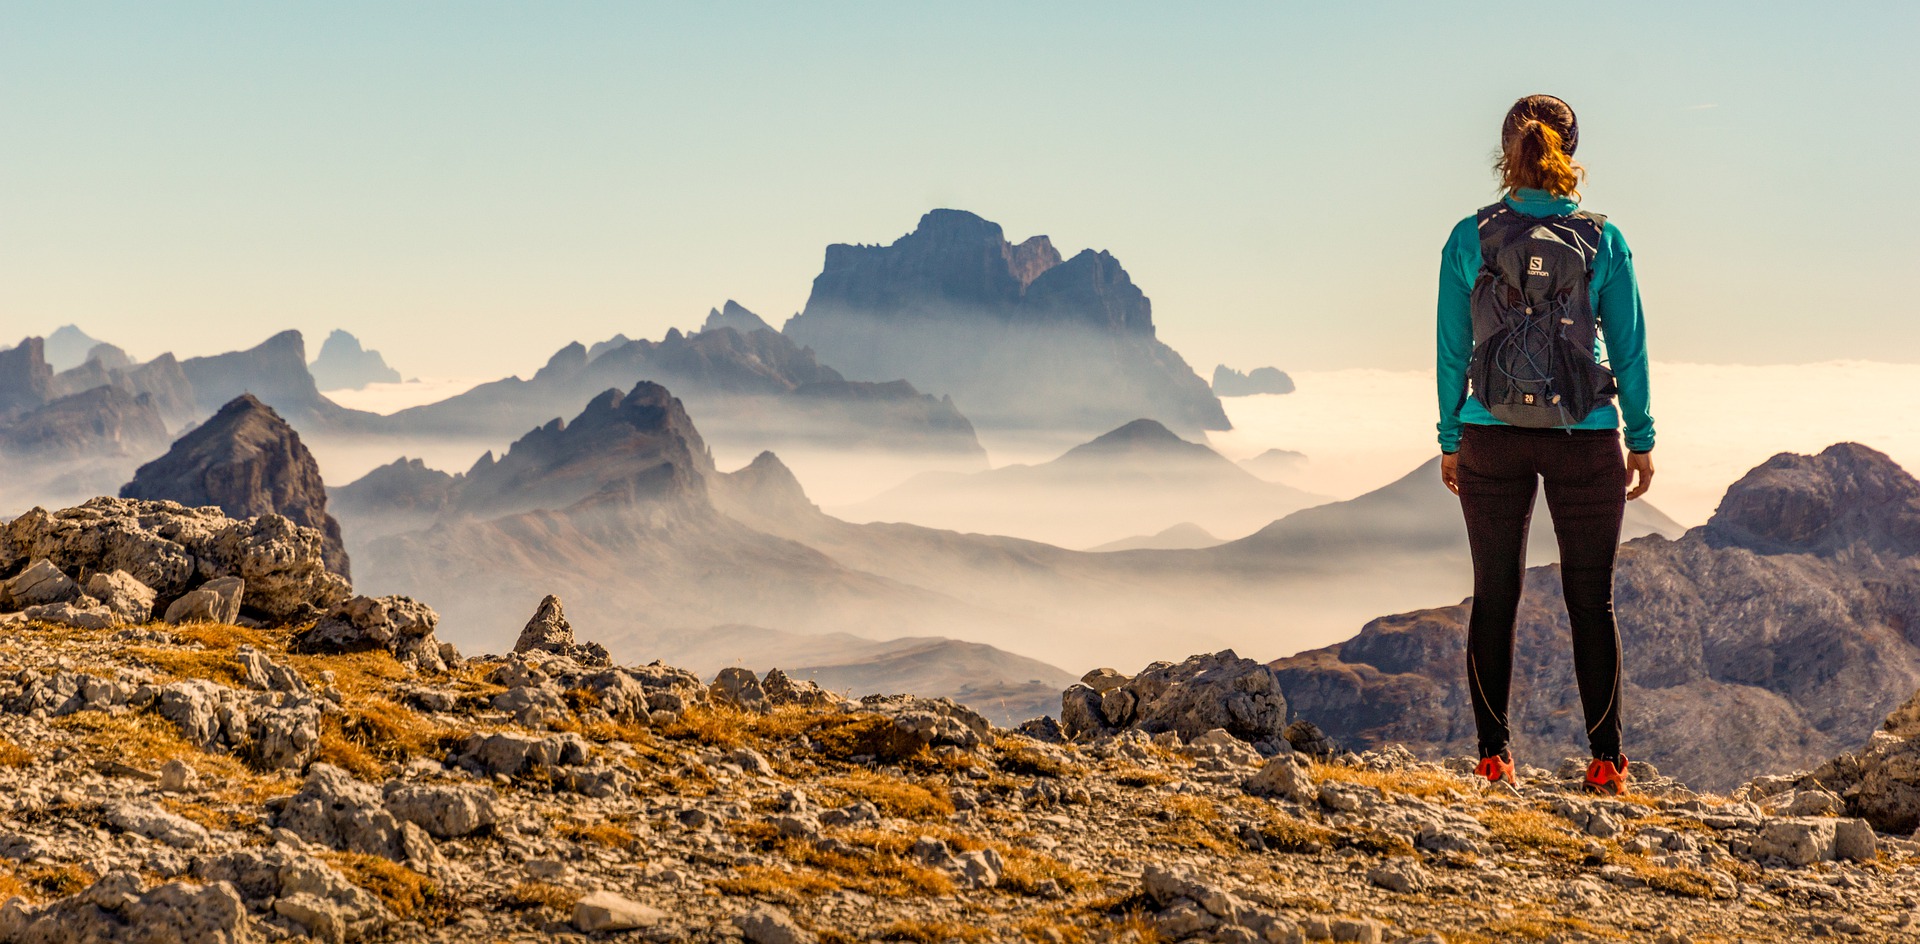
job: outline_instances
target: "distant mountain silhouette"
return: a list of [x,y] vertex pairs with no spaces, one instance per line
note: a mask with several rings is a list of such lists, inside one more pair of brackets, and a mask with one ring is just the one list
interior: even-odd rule
[[954,530],[1013,535],[1065,546],[1085,546],[1109,542],[1187,522],[1210,531],[1241,534],[1323,499],[1283,485],[1262,481],[1202,444],[1185,441],[1155,420],[1132,421],[1039,466],[1015,465],[978,473],[928,472],[874,498],[839,510],[853,520],[904,521]]
[[388,366],[378,351],[364,349],[355,336],[343,330],[336,329],[330,333],[322,345],[318,357],[308,366],[318,390],[359,390],[372,383],[397,383],[403,380],[399,372]]
[[1087,250],[1065,261],[1043,235],[1014,246],[1006,240],[999,225],[962,210],[938,209],[924,215],[916,229],[888,246],[831,245],[804,311],[786,323],[782,331],[852,377],[868,379],[903,377],[920,388],[950,394],[974,422],[1001,429],[1061,429],[1090,433],[1142,415],[1184,431],[1230,428],[1219,401],[1179,355],[1155,337],[1150,303],[1111,254]]
[[689,335],[672,328],[661,341],[616,339],[588,348],[575,342],[560,350],[530,379],[511,378],[487,383],[443,401],[401,411],[388,418],[383,427],[396,434],[473,434],[510,435],[572,413],[587,399],[610,387],[625,390],[642,380],[670,383],[714,437],[749,448],[858,448],[946,454],[985,461],[971,425],[949,400],[926,395],[905,382],[852,382],[779,333],[763,328],[743,332],[732,325],[757,322],[758,318],[731,301],[728,308],[709,319],[728,323]]
[[1288,375],[1272,367],[1259,367],[1245,374],[1223,364],[1216,367],[1211,386],[1217,396],[1245,396],[1265,394],[1286,394],[1294,391],[1296,385]]
[[1275,448],[1271,448],[1256,456],[1243,460],[1239,464],[1253,474],[1267,481],[1283,482],[1289,477],[1300,472],[1308,461],[1306,455],[1298,451]]
[[1155,534],[1131,537],[1090,548],[1089,551],[1098,552],[1133,550],[1189,550],[1216,546],[1225,542],[1199,526],[1189,522],[1182,522]]
[[776,329],[759,316],[729,298],[721,308],[711,310],[700,330],[704,332],[722,328],[731,328],[743,334],[764,330],[769,331]]
[[[1857,444],[1840,444],[1812,457],[1781,453],[1731,486],[1711,521],[1675,540],[1647,536],[1622,547],[1616,578],[1616,611],[1624,643],[1627,752],[1703,788],[1726,790],[1757,769],[1807,768],[1853,745],[1920,684],[1920,603],[1913,576],[1920,563],[1920,484],[1885,456]],[[1475,732],[1464,686],[1464,635],[1469,602],[1378,618],[1347,642],[1278,661],[1291,711],[1316,722],[1343,743],[1361,747],[1397,741],[1428,755],[1471,753]],[[1513,713],[1522,758],[1579,755],[1586,747],[1556,567],[1530,568],[1519,621]]]
[[45,359],[54,372],[64,371],[81,365],[87,361],[92,351],[103,342],[90,336],[73,324],[61,326],[45,338]]
[[327,497],[318,465],[295,431],[272,408],[248,393],[225,404],[213,417],[177,440],[164,456],[142,466],[120,492],[120,497],[178,502],[189,507],[216,505],[232,517],[248,517],[271,513],[321,531],[326,538],[327,566],[343,576],[351,575],[339,524],[327,511]]

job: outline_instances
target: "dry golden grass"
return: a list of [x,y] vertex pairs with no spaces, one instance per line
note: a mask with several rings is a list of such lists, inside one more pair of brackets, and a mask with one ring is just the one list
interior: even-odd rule
[[1341,782],[1376,788],[1390,794],[1406,795],[1418,798],[1433,798],[1457,792],[1460,785],[1458,779],[1447,772],[1427,769],[1412,769],[1379,771],[1315,761],[1310,765],[1315,782]]
[[1585,859],[1588,840],[1584,835],[1575,831],[1568,822],[1553,814],[1536,808],[1491,808],[1478,811],[1475,816],[1489,831],[1493,841],[1503,843],[1510,848],[1542,854],[1564,861],[1580,862]]
[[44,899],[60,898],[77,893],[92,885],[99,877],[91,870],[77,864],[65,863],[53,865],[29,865],[20,870],[17,877],[23,880]]
[[54,719],[55,726],[78,736],[82,749],[97,759],[111,759],[138,767],[156,769],[175,757],[190,763],[213,790],[205,799],[216,802],[259,803],[271,796],[290,791],[289,775],[284,772],[261,773],[231,755],[204,752],[184,740],[171,722],[150,713],[110,714],[105,712],[84,711]]
[[179,797],[162,797],[159,802],[165,808],[210,830],[231,831],[252,831],[258,828],[263,821],[263,815],[260,808],[245,806],[219,808]]
[[1170,782],[1175,779],[1172,774],[1131,765],[1121,765],[1111,769],[1109,776],[1115,782],[1124,786],[1135,787],[1153,786]]
[[639,849],[641,845],[640,837],[630,828],[613,822],[585,823],[573,821],[564,821],[556,825],[556,831],[564,838],[572,841],[592,844],[631,852]]
[[583,895],[579,892],[548,883],[529,881],[517,884],[502,897],[501,904],[510,909],[521,910],[544,908],[568,913]]
[[824,714],[809,732],[821,745],[821,755],[830,760],[848,761],[856,757],[871,757],[882,763],[896,763],[927,760],[931,755],[918,739],[904,733],[889,719],[876,714],[864,713]]
[[1688,868],[1673,868],[1660,865],[1647,855],[1627,853],[1611,848],[1607,857],[1610,864],[1624,865],[1651,888],[1681,897],[1712,900],[1716,895],[1712,880],[1705,872]]
[[31,752],[4,736],[0,736],[0,767],[28,767],[34,762],[34,756]]
[[27,898],[30,902],[34,898],[29,887],[18,878],[12,871],[0,870],[0,904],[15,897]]
[[396,915],[404,919],[422,915],[429,901],[437,892],[428,877],[383,857],[347,852],[327,852],[322,855],[349,880],[380,898]]
[[729,827],[735,836],[764,850],[776,852],[796,867],[793,871],[744,869],[719,887],[734,894],[797,896],[846,886],[867,894],[893,896],[948,895],[955,889],[951,878],[941,871],[923,866],[905,856],[917,837],[873,829],[850,829],[829,831],[848,848],[825,850],[808,840],[781,838],[773,827],[764,823],[734,823]]
[[945,818],[956,810],[945,788],[932,788],[879,772],[856,769],[846,774],[825,780],[821,786],[870,801],[881,810],[891,815],[914,819]]
[[1328,828],[1285,813],[1272,812],[1257,827],[1258,833],[1266,847],[1278,851],[1296,853],[1316,853],[1331,847],[1337,840],[1338,833]]
[[1058,777],[1082,772],[1082,768],[1058,759],[1029,742],[1008,738],[1000,741],[998,747],[998,765],[1005,773],[1047,777]]
[[748,735],[749,713],[723,705],[690,706],[677,720],[660,731],[664,737],[674,740],[691,740],[707,746],[725,749],[731,749],[745,745]]
[[915,919],[894,921],[879,932],[879,941],[910,941],[919,944],[940,944],[955,940],[967,942],[990,940],[993,932],[979,925],[966,925],[943,921],[933,922]]
[[1220,819],[1220,811],[1216,803],[1207,798],[1189,795],[1173,795],[1165,798],[1161,804],[1161,810],[1172,818],[1185,819],[1205,823],[1211,823]]
[[1073,868],[1050,856],[1024,847],[995,843],[994,847],[1001,856],[1003,867],[998,889],[1022,895],[1037,895],[1047,889],[1050,883],[1057,883],[1062,890],[1069,893],[1084,891],[1098,886],[1100,880],[1092,874]]
[[764,899],[790,905],[799,905],[810,897],[838,890],[843,887],[842,883],[816,869],[804,868],[785,870],[761,866],[745,866],[737,869],[733,876],[710,883],[713,887],[726,894]]

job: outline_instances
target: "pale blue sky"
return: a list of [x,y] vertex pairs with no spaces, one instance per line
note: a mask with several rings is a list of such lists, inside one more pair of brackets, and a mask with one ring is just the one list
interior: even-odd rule
[[1241,366],[1422,368],[1431,362],[1433,272],[1449,225],[1495,195],[1487,164],[1503,109],[1519,94],[1549,90],[1580,111],[1589,206],[1612,215],[1637,251],[1657,359],[1770,363],[1849,357],[1920,361],[1920,305],[1916,305],[1920,3],[1829,3],[1792,10],[1749,4],[1137,4],[143,3],[0,3],[0,334],[10,339],[73,321],[142,355],[204,353],[253,343],[281,327],[354,330],[409,374],[479,377],[532,370],[560,343],[690,325],[728,296],[778,322],[803,304],[827,242],[891,242],[933,206],[967,208],[1003,224],[1012,238],[1047,232],[1063,250],[1111,249],[1153,299],[1161,333],[1204,373],[1219,359]]

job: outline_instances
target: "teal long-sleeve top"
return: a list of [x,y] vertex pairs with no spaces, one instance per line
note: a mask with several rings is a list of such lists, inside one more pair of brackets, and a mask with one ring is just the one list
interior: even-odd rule
[[[1624,419],[1626,445],[1630,451],[1645,452],[1654,447],[1654,425],[1649,402],[1648,364],[1642,306],[1629,248],[1618,228],[1609,220],[1604,226],[1589,282],[1591,310],[1596,312],[1607,363],[1615,375],[1618,392],[1614,404],[1596,408],[1584,420],[1563,428],[1618,429]],[[1468,216],[1453,228],[1443,252],[1439,278],[1437,339],[1438,439],[1443,453],[1454,453],[1458,448],[1462,424],[1503,425],[1481,402],[1468,396],[1462,403],[1473,339],[1470,297],[1482,260],[1476,216]],[[1516,212],[1531,217],[1566,215],[1578,210],[1577,200],[1533,189],[1519,189],[1506,196],[1505,203]]]

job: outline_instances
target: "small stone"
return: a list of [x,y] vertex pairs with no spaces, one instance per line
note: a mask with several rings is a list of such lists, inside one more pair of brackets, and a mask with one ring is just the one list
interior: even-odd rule
[[748,913],[736,916],[733,923],[752,944],[815,944],[817,938],[810,932],[803,929],[783,910],[770,906],[762,906]]
[[665,913],[653,907],[636,902],[608,891],[597,891],[582,897],[574,906],[572,920],[574,927],[585,933],[627,930],[652,927],[667,919]]
[[163,619],[170,624],[195,623],[209,623],[232,624],[238,619],[246,582],[240,577],[228,576],[216,578],[174,600],[167,608]]
[[198,785],[198,775],[194,768],[183,760],[177,757],[169,760],[161,769],[159,783],[162,790],[169,792],[183,792],[195,789]]

